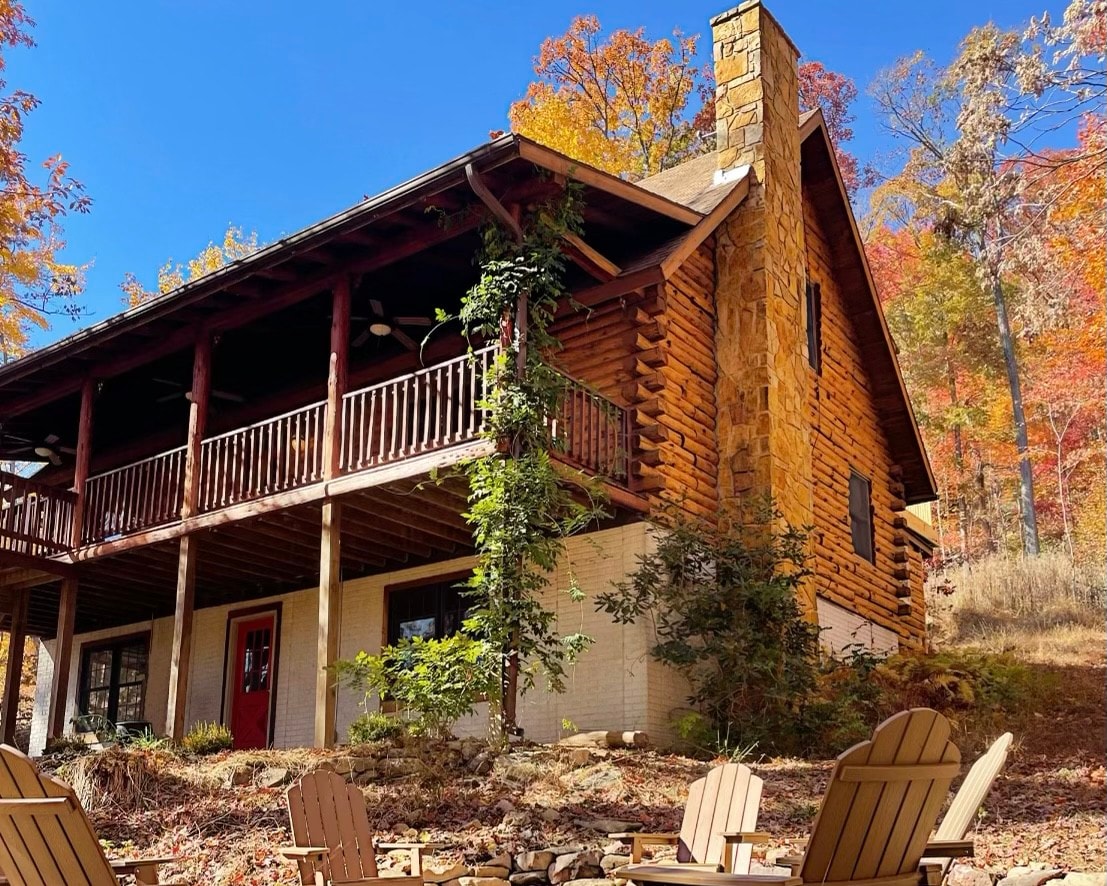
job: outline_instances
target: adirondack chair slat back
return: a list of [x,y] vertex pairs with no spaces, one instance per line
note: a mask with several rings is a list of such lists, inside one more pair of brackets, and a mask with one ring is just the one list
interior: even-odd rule
[[[959,788],[949,809],[943,818],[935,834],[936,840],[964,840],[978,811],[990,790],[995,779],[1005,763],[1013,737],[1010,732],[1002,734],[973,765]],[[952,858],[925,858],[924,863],[940,864],[944,873],[952,863]]]
[[[356,786],[348,783],[335,772],[317,771],[303,776],[288,789],[286,795],[294,842],[297,846],[329,848],[328,863],[319,871],[325,880],[352,880],[378,877],[372,834],[370,830],[364,796]],[[298,866],[303,884],[314,884],[317,868],[312,862],[302,861]]]
[[950,725],[947,719],[933,710],[921,708],[898,713],[877,727],[871,740],[856,745],[839,755],[813,828],[799,876],[807,883],[842,883],[846,881],[881,878],[890,883],[917,883],[920,859],[960,762],[960,752],[949,739]]
[[[0,871],[13,886],[118,886],[118,880],[106,858],[88,818],[70,787],[57,779],[41,774],[23,753],[7,745],[0,745]],[[54,801],[35,805],[34,800]]]
[[[722,864],[726,845],[721,833],[728,831],[753,831],[756,827],[763,782],[744,765],[732,763],[713,768],[708,774],[691,785],[677,845],[677,861],[710,864]],[[732,870],[736,872],[748,872],[751,859],[752,845],[736,846]]]

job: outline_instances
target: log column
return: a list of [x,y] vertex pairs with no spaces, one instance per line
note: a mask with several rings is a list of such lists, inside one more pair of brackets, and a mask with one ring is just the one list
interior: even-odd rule
[[69,680],[71,665],[78,585],[76,578],[67,578],[62,581],[59,602],[47,732],[48,738],[60,738],[65,730]]
[[91,440],[93,424],[93,408],[98,382],[93,378],[87,378],[82,385],[81,394],[73,487],[76,497],[72,523],[71,547],[75,549],[80,547],[83,541],[84,525],[87,507],[85,490],[90,468],[91,452]]
[[[180,538],[174,625],[166,722],[166,732],[172,740],[183,738],[188,690],[198,547],[198,538],[186,535]],[[195,346],[181,512],[182,520],[196,513],[201,478],[200,471],[201,446],[206,426],[211,379],[211,335],[204,329],[198,336]]]
[[10,745],[14,743],[16,720],[18,708],[26,630],[27,607],[29,591],[24,589],[13,592],[11,620],[3,696],[0,706],[0,732],[3,742]]
[[[337,658],[341,610],[341,504],[327,496],[322,507],[317,652],[317,672],[314,727],[314,746],[329,747],[334,745],[336,728],[336,689],[330,667]],[[334,287],[326,405],[324,419],[323,446],[323,466],[324,480],[330,480],[339,473],[341,456],[342,399],[347,387],[351,292],[349,280],[342,277]]]

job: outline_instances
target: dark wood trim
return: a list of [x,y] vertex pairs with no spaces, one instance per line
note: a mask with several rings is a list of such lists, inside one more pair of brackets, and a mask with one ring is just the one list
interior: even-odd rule
[[14,744],[25,642],[29,591],[25,589],[15,592],[12,607],[3,697],[0,701],[0,733],[5,744]]
[[[78,708],[78,713],[85,673],[85,654],[122,645],[141,639],[145,640],[147,653],[147,664],[143,682],[143,716],[149,719],[146,712],[147,694],[150,677],[150,669],[149,664],[152,645],[152,630],[146,629],[83,642],[77,647],[77,674],[75,703]],[[68,686],[68,674],[64,685]]]
[[231,626],[235,621],[272,612],[274,616],[274,633],[271,657],[270,674],[270,706],[268,728],[268,746],[272,747],[275,740],[276,703],[278,687],[281,633],[283,614],[283,601],[279,600],[274,602],[227,611],[226,619],[221,700],[220,711],[220,722],[229,727],[229,712],[227,708],[228,696],[233,694],[229,686],[230,670]]
[[94,419],[94,406],[98,383],[93,377],[87,377],[82,383],[79,413],[77,442],[74,471],[73,490],[76,496],[73,512],[71,531],[71,546],[75,548],[81,545],[83,538],[83,529],[86,506],[85,493],[86,482],[89,475],[91,460],[91,442]]

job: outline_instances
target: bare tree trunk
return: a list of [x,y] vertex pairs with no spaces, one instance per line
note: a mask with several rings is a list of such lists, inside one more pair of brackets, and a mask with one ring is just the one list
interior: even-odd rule
[[[954,457],[957,479],[957,496],[958,528],[961,559],[965,563],[968,557],[968,530],[970,519],[964,488],[964,449],[960,424],[956,423],[953,428]],[[952,406],[957,409],[960,405],[955,371],[947,350],[946,363],[948,391]],[[948,334],[946,338],[948,349]]]
[[1017,362],[1006,304],[999,275],[994,270],[991,274],[991,287],[997,314],[998,326],[1011,398],[1016,445],[1019,457],[1019,504],[1022,528],[1022,544],[1024,555],[1037,556],[1040,551],[1036,512],[1032,466],[1028,441],[1027,426],[1023,403]]

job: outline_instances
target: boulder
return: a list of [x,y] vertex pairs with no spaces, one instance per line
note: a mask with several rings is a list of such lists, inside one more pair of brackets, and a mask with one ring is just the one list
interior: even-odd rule
[[600,864],[602,854],[597,850],[583,851],[559,855],[549,869],[549,879],[552,884],[563,884],[571,880],[603,878],[604,872]]
[[523,871],[516,873],[510,875],[509,880],[512,886],[542,886],[548,882],[547,877],[547,872],[544,870]]
[[443,884],[449,881],[470,875],[470,870],[466,865],[458,863],[452,864],[440,864],[424,865],[422,875],[424,882]]
[[458,881],[460,886],[510,886],[509,880],[501,878],[488,878],[471,876],[473,877],[461,877]]
[[605,873],[610,873],[618,868],[630,863],[631,859],[631,855],[621,854],[606,854],[601,858],[600,865]]
[[1065,886],[1107,886],[1107,873],[1103,872],[1068,872],[1060,882]]
[[519,872],[542,872],[545,881],[545,873],[556,857],[552,851],[542,850],[520,852],[515,856],[514,863]]
[[579,768],[590,764],[592,760],[592,751],[586,747],[573,747],[569,749],[568,758],[570,765],[574,768]]
[[507,868],[510,872],[513,862],[511,854],[507,852],[502,852],[485,861],[485,865]]
[[594,819],[575,819],[574,823],[579,827],[600,832],[606,834],[639,831],[643,828],[642,822],[620,820],[611,818],[596,818]]
[[269,767],[261,771],[257,777],[256,782],[259,787],[266,788],[275,788],[284,785],[290,781],[290,774],[288,769],[281,767]]

